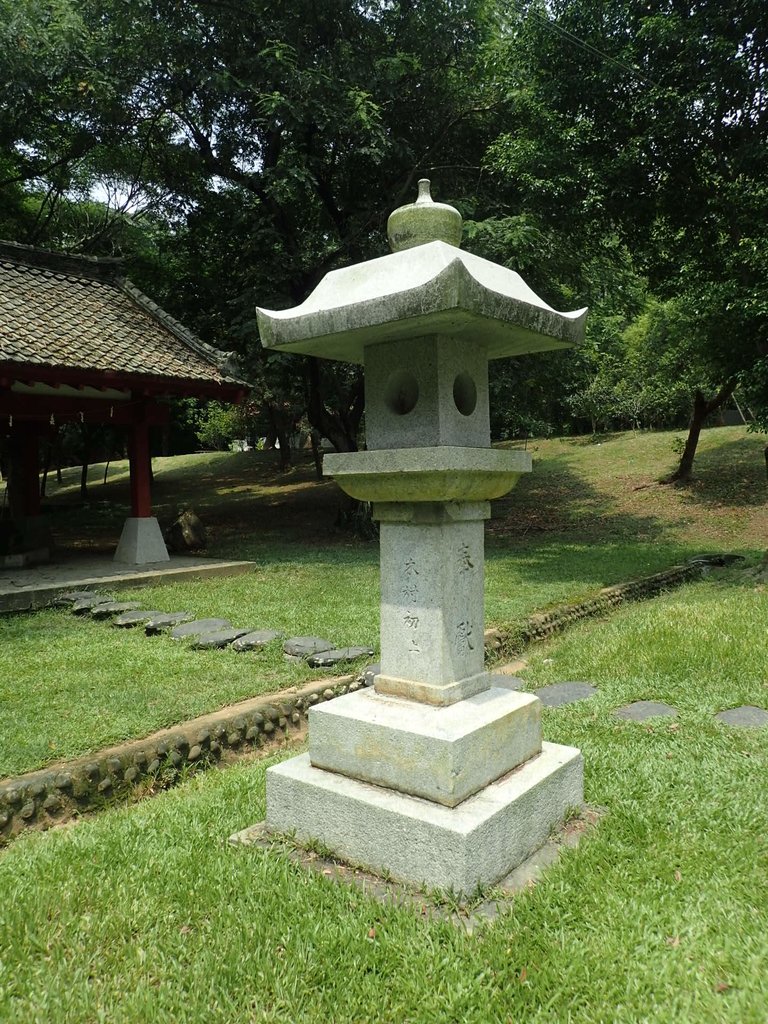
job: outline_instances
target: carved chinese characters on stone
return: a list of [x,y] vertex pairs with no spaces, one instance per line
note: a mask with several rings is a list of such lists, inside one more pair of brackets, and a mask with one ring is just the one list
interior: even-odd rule
[[468,620],[463,620],[457,624],[455,637],[457,654],[462,655],[474,650],[473,624]]
[[462,574],[468,572],[475,568],[475,563],[468,544],[464,543],[460,545],[458,553],[458,562],[459,570]]
[[[403,569],[404,578],[401,588],[402,595],[406,602],[413,604],[417,602],[419,591],[419,571],[413,558],[409,558],[404,562]],[[416,654],[421,654],[421,647],[418,633],[419,625],[419,616],[409,613],[403,616],[403,624],[409,632],[408,641],[408,652]]]

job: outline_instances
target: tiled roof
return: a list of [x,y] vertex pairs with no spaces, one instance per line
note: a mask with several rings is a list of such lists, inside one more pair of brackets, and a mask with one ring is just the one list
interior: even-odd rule
[[241,385],[232,354],[217,350],[198,339],[130,283],[122,274],[120,261],[57,254],[0,241],[0,368],[9,364],[124,374],[128,377],[161,378],[175,391],[181,382],[229,387]]

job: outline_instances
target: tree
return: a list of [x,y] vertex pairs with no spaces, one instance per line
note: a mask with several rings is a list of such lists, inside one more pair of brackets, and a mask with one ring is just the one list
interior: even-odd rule
[[[479,174],[478,160],[464,154],[482,151],[496,97],[474,73],[481,65],[483,41],[490,31],[489,0],[414,0],[398,4],[294,0],[278,5],[261,0],[143,0],[139,5],[103,0],[1,0],[8,22],[3,40],[5,55],[21,54],[12,69],[16,86],[1,136],[11,169],[4,179],[8,193],[33,182],[40,197],[38,213],[20,240],[37,241],[67,196],[87,197],[97,183],[121,195],[128,219],[162,211],[172,229],[157,254],[172,262],[177,276],[161,300],[208,339],[228,348],[231,340],[257,359],[254,304],[280,306],[299,303],[329,268],[384,252],[384,219],[393,206],[408,198],[419,174],[432,172],[444,197],[462,193]],[[310,420],[341,449],[355,448],[362,410],[360,373],[330,373],[311,364],[300,369]],[[139,282],[159,263],[150,253],[133,271]],[[274,361],[267,370],[273,390],[279,386],[283,371]],[[104,228],[95,244],[107,244]]]
[[690,345],[695,346],[703,376],[694,394],[689,440],[675,478],[689,475],[702,418],[726,402],[738,377],[764,356],[766,332],[766,285],[762,256],[768,243],[765,218],[768,108],[768,36],[762,2],[751,0],[732,9],[714,0],[659,0],[651,5],[635,0],[556,0],[548,4],[520,2],[510,7],[501,42],[506,72],[515,96],[515,132],[499,139],[490,153],[489,165],[513,189],[519,207],[536,212],[549,223],[559,223],[575,244],[590,234],[620,236],[657,298],[681,300],[689,312]]

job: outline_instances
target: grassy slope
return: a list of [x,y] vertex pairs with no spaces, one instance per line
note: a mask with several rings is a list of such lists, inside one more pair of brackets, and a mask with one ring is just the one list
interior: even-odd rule
[[[353,1022],[589,1024],[763,1022],[768,1001],[766,913],[768,906],[765,775],[768,764],[768,731],[728,730],[712,719],[714,711],[740,703],[768,704],[767,592],[758,580],[734,574],[721,580],[711,578],[651,602],[626,607],[605,622],[587,622],[537,650],[530,669],[530,686],[556,679],[588,679],[598,684],[598,696],[578,705],[544,711],[544,738],[580,746],[586,759],[586,799],[608,811],[599,825],[534,888],[518,896],[505,917],[473,938],[407,908],[384,906],[264,851],[229,849],[225,836],[263,816],[264,765],[245,765],[201,776],[154,800],[51,833],[26,836],[0,855],[0,1019],[22,1024],[195,1022]],[[491,571],[504,578],[504,546],[510,544],[522,578],[554,599],[564,577],[586,590],[610,577],[612,567],[642,567],[673,553],[725,546],[726,529],[733,529],[731,549],[760,549],[761,506],[716,505],[713,524],[679,522],[700,504],[684,492],[659,492],[652,519],[656,534],[632,554],[632,530],[602,536],[594,505],[583,514],[564,500],[563,474],[574,488],[586,460],[602,460],[602,451],[554,441],[542,449],[541,487],[562,495],[558,529],[525,527],[524,492],[515,522],[497,520]],[[638,724],[614,719],[614,708],[633,699],[664,699],[679,708],[679,718]],[[608,483],[593,484],[603,462],[595,461],[587,481],[605,503]],[[615,507],[602,517],[639,516]],[[635,446],[639,439],[619,438],[610,444]],[[663,516],[660,501],[674,504]]]
[[[673,463],[670,435],[620,435],[595,445],[578,438],[535,443],[535,472],[497,506],[489,529],[486,591],[488,623],[506,623],[547,605],[589,594],[610,583],[667,566],[701,549],[759,550],[766,528],[761,440],[733,427],[704,434],[697,484],[684,490],[657,485],[655,478]],[[158,460],[156,473],[161,515],[173,504],[194,504],[209,524],[215,553],[255,559],[255,573],[228,579],[145,588],[132,595],[146,606],[226,617],[238,625],[281,629],[292,635],[319,634],[338,644],[378,642],[378,581],[376,544],[351,543],[331,530],[338,494],[332,483],[317,484],[307,460],[285,478],[275,472],[273,456],[216,454]],[[237,656],[230,651],[194,652],[161,638],[152,640],[53,610],[22,617],[0,618],[0,699],[9,713],[0,718],[0,776],[14,774],[160,728],[243,698],[296,683],[319,673],[284,663],[278,642],[262,653]],[[108,485],[91,484],[96,501],[85,512],[96,540],[113,544],[121,519],[126,480],[124,466],[111,467]],[[60,539],[73,543],[85,533],[74,471],[65,472],[65,484],[52,501]],[[100,482],[104,469],[96,468],[91,477]]]

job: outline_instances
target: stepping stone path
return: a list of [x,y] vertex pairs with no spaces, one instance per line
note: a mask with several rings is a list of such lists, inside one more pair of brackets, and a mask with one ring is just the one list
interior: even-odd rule
[[542,687],[534,692],[545,707],[557,707],[589,698],[597,692],[596,688],[584,682],[561,682]]
[[677,709],[665,703],[650,701],[638,701],[617,709],[613,712],[615,716],[623,719],[641,722],[652,717],[673,717],[677,715]]
[[[73,591],[58,596],[52,604],[61,607],[69,607],[73,614],[90,614],[97,619],[112,617],[114,626],[126,628],[144,624],[146,635],[155,635],[170,629],[173,639],[191,638],[195,649],[231,647],[236,652],[256,650],[281,637],[280,631],[240,629],[233,628],[228,620],[212,618],[196,620],[190,612],[163,613],[153,610],[142,610],[137,602],[118,602],[107,596],[87,591]],[[330,667],[373,654],[372,648],[365,646],[334,648],[331,642],[319,637],[301,636],[287,639],[282,646],[287,660],[306,661],[313,667]],[[589,698],[597,692],[596,687],[584,682],[559,682],[533,691],[545,707],[560,707]],[[728,727],[757,728],[768,726],[768,710],[755,706],[744,705],[719,712],[715,717]],[[642,700],[621,707],[612,712],[617,718],[640,722],[653,717],[677,717],[677,709],[663,702]],[[518,676],[498,674],[493,675],[493,685],[518,690],[524,682]],[[378,662],[367,665],[357,682],[371,687],[382,668]],[[704,555],[696,560],[711,564],[728,565],[741,556],[724,556]]]
[[325,651],[312,655],[307,659],[308,663],[311,667],[330,667],[342,663],[355,660],[364,656],[370,657],[374,653],[371,648],[358,646],[339,649],[333,649]]
[[105,603],[92,606],[91,613],[94,618],[107,618],[117,614],[136,610],[140,608],[139,602],[114,602],[110,601]]
[[176,613],[162,613],[149,620],[146,624],[144,632],[148,635],[156,635],[180,624],[194,620],[194,614],[185,612],[178,612]]
[[758,728],[768,724],[768,711],[755,706],[740,706],[735,708],[725,710],[719,713],[715,717],[724,724],[732,727],[753,728]]
[[283,636],[279,631],[269,630],[260,630],[248,632],[236,639],[231,645],[233,650],[240,652],[258,649]]
[[222,648],[227,646],[249,631],[241,629],[223,628],[199,635],[192,645],[193,648],[198,649]]
[[495,688],[514,690],[521,690],[524,684],[524,680],[520,677],[509,674],[496,672],[491,674],[492,684]]
[[206,618],[193,620],[177,626],[171,630],[171,638],[175,640],[202,636],[203,634],[210,633],[218,630],[231,629],[231,621],[219,618]]
[[130,628],[141,624],[145,624],[152,619],[163,614],[158,610],[137,610],[135,611],[127,611],[121,614],[117,615],[113,621],[113,625],[120,628]]
[[[87,591],[74,591],[58,596],[53,603],[58,606],[69,607],[74,614],[90,614],[97,619],[111,618],[117,628],[130,628],[143,624],[148,637],[168,631],[173,639],[190,639],[193,649],[230,648],[237,652],[257,650],[285,635],[276,630],[255,630],[251,628],[234,628],[229,620],[217,618],[196,619],[191,612],[164,613],[157,610],[141,609],[139,602],[119,602],[109,596]],[[301,636],[285,640],[284,651],[287,660],[308,661],[312,667],[328,667],[374,654],[373,649],[368,646],[334,648],[332,642],[319,637]],[[378,664],[371,673],[366,685],[372,685],[373,677],[379,670]]]

